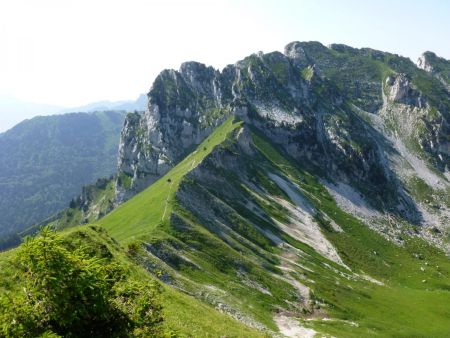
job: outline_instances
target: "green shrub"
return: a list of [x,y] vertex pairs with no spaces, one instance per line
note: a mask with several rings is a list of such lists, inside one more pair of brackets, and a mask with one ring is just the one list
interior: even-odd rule
[[12,295],[4,295],[0,297],[0,336],[11,337],[49,337],[57,335],[68,337],[95,337],[162,336],[161,325],[163,319],[158,297],[160,291],[156,283],[144,283],[125,278],[124,271],[117,263],[89,255],[82,246],[72,251],[68,250],[59,234],[45,228],[35,238],[28,238],[18,251],[16,261],[19,268],[19,277],[23,284],[22,290]]

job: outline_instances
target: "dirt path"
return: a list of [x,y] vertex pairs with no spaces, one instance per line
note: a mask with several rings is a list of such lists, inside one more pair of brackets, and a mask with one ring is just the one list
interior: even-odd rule
[[274,318],[274,320],[282,334],[287,337],[298,338],[314,338],[317,332],[315,330],[301,326],[299,321],[295,318],[291,317],[281,314],[277,314]]

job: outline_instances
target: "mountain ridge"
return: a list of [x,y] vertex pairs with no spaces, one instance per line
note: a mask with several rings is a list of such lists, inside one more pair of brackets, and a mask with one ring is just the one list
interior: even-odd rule
[[[429,163],[437,173],[426,173],[421,179],[436,175],[444,190],[448,187],[448,143],[445,136],[448,132],[449,100],[436,103],[433,94],[426,95],[410,78],[414,78],[424,88],[424,83],[434,83],[439,91],[447,89],[423,73],[408,59],[366,48],[358,50],[344,45],[332,45],[328,48],[316,42],[304,43],[294,42],[287,45],[284,53],[255,54],[233,65],[228,66],[221,72],[195,62],[183,63],[179,72],[167,69],[158,76],[149,94],[149,110],[139,117],[128,118],[123,131],[119,161],[119,174],[132,179],[122,192],[120,182],[116,186],[119,204],[126,192],[138,191],[159,177],[158,169],[163,174],[194,144],[198,144],[212,128],[230,113],[265,129],[275,139],[296,139],[293,143],[284,144],[285,149],[297,152],[297,156],[304,158],[323,171],[335,172],[341,180],[354,180],[360,190],[370,186],[371,191],[359,191],[378,208],[384,204],[398,204],[394,212],[403,213],[413,222],[420,222],[421,214],[407,194],[391,189],[408,189],[403,181],[393,178],[397,175],[389,165],[387,153],[413,153],[414,162]],[[362,74],[362,79],[351,79],[341,73],[335,74],[334,70],[352,66],[352,73]],[[330,161],[318,161],[325,156],[334,158]],[[297,142],[303,142],[306,146],[298,150]],[[340,82],[351,83],[341,90]],[[307,139],[318,139],[309,146]],[[171,94],[171,88],[177,88],[177,94]],[[409,126],[414,129],[405,130],[399,126]],[[392,133],[399,142],[392,143]],[[359,93],[363,93],[364,97],[353,98]],[[396,69],[403,70],[410,73],[398,73]],[[132,137],[137,134],[141,135],[140,140]],[[340,165],[342,170],[331,169]],[[348,133],[340,135],[340,130],[344,130]],[[287,128],[277,128],[284,123]],[[210,119],[211,127],[205,119]],[[321,156],[311,156],[315,152]],[[126,148],[134,150],[127,153]],[[267,128],[269,122],[273,128]],[[374,184],[375,179],[382,180]]]

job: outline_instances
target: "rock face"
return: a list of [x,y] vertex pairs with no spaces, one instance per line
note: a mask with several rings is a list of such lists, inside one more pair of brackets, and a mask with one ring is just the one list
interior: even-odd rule
[[290,58],[280,53],[276,53],[253,55],[233,65],[228,66],[221,72],[194,62],[183,63],[179,71],[165,70],[156,79],[148,95],[149,99],[148,109],[143,115],[131,114],[127,117],[122,134],[119,153],[119,175],[117,187],[117,201],[121,202],[158,178],[197,145],[219,124],[230,114],[234,114],[247,121],[252,121],[261,127],[267,123],[272,127],[274,135],[278,133],[275,129],[282,125],[288,127],[276,137],[285,138],[301,126],[309,130],[309,121],[314,115],[312,105],[319,100],[312,88],[320,80],[312,67],[303,79]]
[[192,147],[198,144],[219,124],[223,121],[227,114],[221,103],[221,92],[218,86],[220,73],[211,68],[195,62],[183,63],[179,72],[171,70],[163,71],[156,79],[148,95],[148,109],[144,114],[134,113],[127,116],[121,136],[118,165],[119,173],[116,187],[118,204],[147,186],[169,170],[175,164],[185,156]]
[[433,53],[427,52],[423,54],[422,55],[419,59],[418,58],[417,64],[419,68],[431,73],[435,70],[434,69],[429,59],[431,55],[431,57],[435,57],[437,56]]
[[219,71],[196,62],[183,63],[179,71],[164,69],[156,79],[148,95],[148,110],[142,114],[128,114],[122,134],[119,153],[119,171],[116,187],[116,203],[120,203],[137,193],[165,173],[190,152],[218,125],[231,114],[242,120],[267,137],[300,165],[317,170],[321,177],[353,186],[374,207],[400,215],[412,222],[421,222],[422,216],[409,192],[408,179],[399,178],[402,170],[392,164],[401,161],[393,157],[400,152],[399,145],[435,169],[446,184],[449,165],[449,140],[450,102],[447,88],[435,75],[435,68],[426,57],[419,64],[423,71],[407,58],[366,48],[358,49],[343,45],[324,46],[317,42],[292,42],[286,46],[284,53],[254,54]]
[[394,77],[390,76],[386,79],[386,83],[389,87],[389,99],[397,103],[415,106],[421,108],[425,106],[425,101],[422,97],[419,92],[412,87],[411,83],[406,74],[399,74]]

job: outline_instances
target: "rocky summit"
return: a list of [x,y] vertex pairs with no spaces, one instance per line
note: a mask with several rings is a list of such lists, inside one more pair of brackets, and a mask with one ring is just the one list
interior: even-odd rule
[[164,70],[156,78],[148,94],[148,109],[142,113],[128,113],[120,139],[117,176],[90,187],[50,224],[61,229],[83,223],[91,225],[64,230],[68,241],[79,231],[85,240],[100,242],[111,258],[134,267],[135,275],[145,280],[157,280],[165,287],[162,297],[169,328],[181,336],[208,337],[212,336],[365,337],[444,337],[448,335],[450,294],[449,226],[450,214],[450,62],[430,52],[424,53],[417,64],[404,57],[367,48],[358,49],[338,44],[325,46],[317,42],[291,42],[280,52],[253,54],[220,71],[196,62],[185,62],[178,70]]

